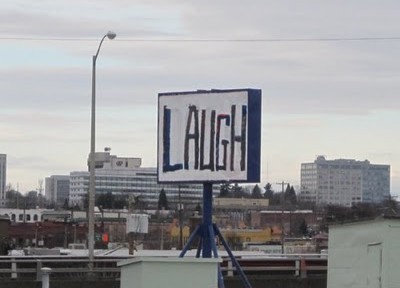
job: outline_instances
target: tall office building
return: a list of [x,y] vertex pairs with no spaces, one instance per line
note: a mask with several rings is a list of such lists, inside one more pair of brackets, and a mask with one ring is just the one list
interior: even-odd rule
[[[186,183],[180,184],[158,184],[157,179],[157,168],[149,167],[141,167],[141,158],[119,157],[110,154],[110,150],[106,148],[104,152],[96,152],[95,156],[96,168],[95,179],[96,195],[103,194],[110,192],[114,195],[127,196],[131,195],[138,196],[144,201],[154,207],[157,205],[158,199],[161,189],[164,189],[171,208],[175,208],[179,200],[179,194],[181,194],[181,199],[183,204],[193,204],[202,203],[202,196],[203,186],[200,184],[190,184]],[[85,171],[70,172],[70,192],[69,197],[70,201],[70,205],[81,205],[84,198],[88,192],[89,182],[89,172]],[[213,193],[215,195],[219,193],[219,186],[214,184]]]
[[6,154],[0,154],[0,207],[5,207],[6,203],[6,175],[7,163],[7,159]]
[[45,182],[45,197],[53,203],[58,205],[59,206],[63,206],[65,202],[66,199],[69,200],[70,179],[70,175],[53,175],[49,177],[46,177]]
[[304,201],[312,202],[318,205],[325,205],[329,204],[346,206],[350,207],[354,204],[361,203],[378,203],[390,197],[390,165],[382,165],[372,164],[368,161],[358,161],[350,159],[346,159],[326,160],[324,156],[318,156],[314,163],[301,163],[301,178],[300,199]]

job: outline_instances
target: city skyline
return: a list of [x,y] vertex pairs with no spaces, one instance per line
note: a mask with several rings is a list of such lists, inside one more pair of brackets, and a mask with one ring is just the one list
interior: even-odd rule
[[324,155],[329,159],[353,159],[391,165],[391,194],[400,195],[400,154],[397,147],[400,139],[395,129],[400,126],[400,98],[397,94],[400,89],[400,57],[396,57],[400,47],[400,3],[388,0],[384,3],[336,1],[332,3],[321,3],[317,1],[252,1],[250,5],[237,1],[202,2],[173,0],[166,3],[151,1],[115,1],[111,3],[87,0],[75,4],[65,1],[23,1],[5,2],[0,12],[1,74],[0,153],[7,154],[7,182],[25,192],[38,189],[38,180],[49,176],[87,170],[90,134],[91,59],[102,36],[110,29],[118,34],[113,41],[105,40],[97,62],[97,103],[96,152],[111,146],[111,153],[121,156],[143,158],[143,167],[157,167],[157,94],[164,92],[204,89],[226,89],[249,88],[261,89],[263,96],[262,153],[262,184],[286,181],[297,187],[300,183],[300,163],[315,161],[316,155]]

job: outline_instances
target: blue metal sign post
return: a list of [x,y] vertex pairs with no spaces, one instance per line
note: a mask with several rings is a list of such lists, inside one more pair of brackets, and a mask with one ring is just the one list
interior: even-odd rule
[[[218,250],[216,244],[216,238],[218,237],[228,254],[238,274],[246,288],[251,288],[250,283],[217,226],[212,223],[212,187],[213,183],[240,182],[254,183],[260,181],[261,120],[261,90],[253,89],[234,89],[230,90],[218,90],[169,93],[159,93],[158,146],[158,182],[163,183],[203,183],[203,222],[196,227],[179,256],[183,258],[195,239],[199,239],[196,257],[209,258],[218,256]],[[222,272],[219,267],[218,288],[224,288]]]
[[[198,225],[191,235],[187,243],[178,257],[183,257],[190,248],[196,238],[199,238],[199,244],[196,255],[199,258],[201,254],[203,258],[211,258],[213,253],[215,258],[218,258],[218,252],[216,244],[216,236],[221,241],[245,287],[246,288],[252,288],[251,285],[238,262],[232,252],[230,248],[217,226],[212,223],[212,183],[203,183],[203,223]],[[224,288],[223,275],[219,266],[218,277],[218,288]]]

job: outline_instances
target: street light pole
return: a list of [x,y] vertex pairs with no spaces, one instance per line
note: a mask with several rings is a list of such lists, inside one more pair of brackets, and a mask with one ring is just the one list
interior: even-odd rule
[[103,42],[106,37],[111,40],[116,37],[116,33],[110,31],[103,36],[100,42],[96,53],[93,57],[92,62],[92,88],[91,111],[91,136],[90,143],[89,166],[90,175],[89,177],[88,218],[88,244],[89,264],[91,269],[93,268],[94,252],[94,216],[95,194],[95,120],[96,86],[96,61],[99,54],[100,49]]
[[284,218],[284,211],[285,207],[284,206],[285,202],[284,187],[285,184],[290,184],[282,180],[282,182],[281,183],[277,183],[275,184],[280,184],[282,185],[281,200],[281,250],[282,250],[281,254],[284,254]]
[[183,248],[183,226],[182,211],[181,194],[181,186],[179,183],[178,190],[178,196],[179,208],[178,212],[179,220],[179,249],[182,250]]

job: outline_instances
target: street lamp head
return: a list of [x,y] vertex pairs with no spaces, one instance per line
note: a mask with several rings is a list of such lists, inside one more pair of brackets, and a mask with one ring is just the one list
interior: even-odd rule
[[111,31],[108,31],[106,35],[110,40],[112,40],[116,37],[116,33]]

